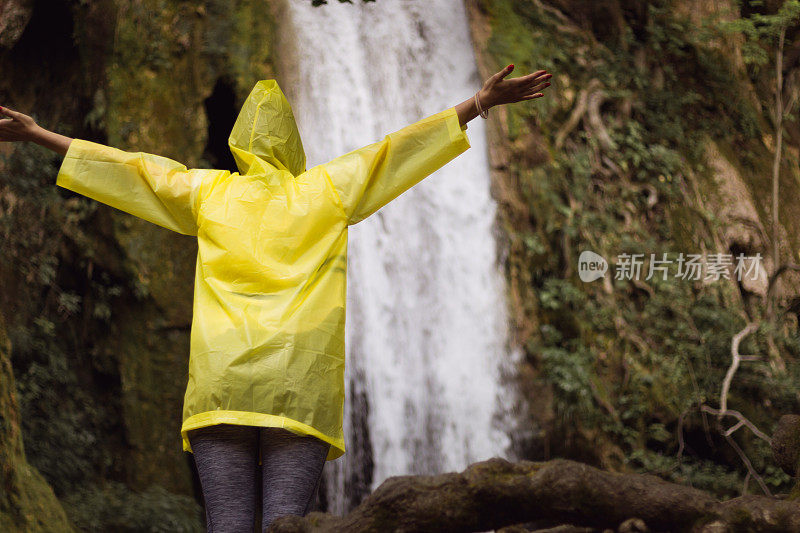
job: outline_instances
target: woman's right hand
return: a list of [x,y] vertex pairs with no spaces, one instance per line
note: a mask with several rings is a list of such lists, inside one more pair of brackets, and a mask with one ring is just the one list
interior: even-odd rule
[[37,139],[40,128],[31,117],[22,113],[4,107],[0,107],[0,117],[6,118],[0,118],[0,142],[33,141]]
[[23,113],[6,108],[0,106],[0,116],[8,117],[0,119],[0,142],[32,141],[61,155],[65,156],[73,139],[69,137],[44,129],[35,122],[33,118]]

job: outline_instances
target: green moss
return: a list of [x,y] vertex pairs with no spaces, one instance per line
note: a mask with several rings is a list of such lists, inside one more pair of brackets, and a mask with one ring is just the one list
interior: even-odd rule
[[273,76],[272,52],[274,22],[267,3],[251,0],[237,3],[235,9],[222,0],[170,2],[162,0],[143,0],[129,5],[118,20],[117,41],[108,68],[108,125],[109,143],[115,146],[159,153],[181,161],[190,166],[196,166],[205,145],[207,124],[202,101],[210,95],[217,78],[228,77],[235,80],[237,92],[242,99],[251,89],[256,81]]
[[205,531],[202,508],[190,497],[173,494],[159,486],[152,486],[141,492],[131,491],[126,485],[111,482],[101,487],[88,487],[70,495],[65,501],[70,516],[81,531],[100,533],[110,531],[131,533],[145,531],[156,533],[199,533]]
[[65,533],[75,531],[67,517],[63,507],[54,494],[52,489],[38,471],[22,460],[13,466],[13,473],[7,480],[11,487],[7,495],[8,503],[0,507],[0,530],[7,532],[23,531],[30,532],[42,532]]

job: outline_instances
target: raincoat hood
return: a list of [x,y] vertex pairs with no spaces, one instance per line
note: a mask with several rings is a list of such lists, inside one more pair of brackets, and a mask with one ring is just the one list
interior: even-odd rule
[[285,170],[296,176],[305,172],[306,158],[299,133],[291,107],[275,79],[259,80],[244,103],[231,132],[228,143],[240,173],[245,174],[264,171],[263,164],[258,164],[265,162],[279,170]]

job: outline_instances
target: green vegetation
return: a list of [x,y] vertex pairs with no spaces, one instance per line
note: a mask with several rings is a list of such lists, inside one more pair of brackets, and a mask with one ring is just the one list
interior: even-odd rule
[[[652,472],[724,495],[740,494],[748,470],[699,405],[719,406],[720,387],[731,360],[731,339],[748,321],[761,319],[761,306],[747,309],[736,282],[722,280],[705,283],[675,278],[677,254],[730,253],[740,244],[723,240],[724,224],[711,202],[717,187],[704,156],[708,138],[735,149],[731,164],[743,173],[771,160],[761,141],[768,123],[747,96],[749,80],[736,71],[729,49],[715,45],[721,33],[712,23],[701,27],[680,12],[676,1],[661,0],[626,13],[616,34],[579,26],[538,2],[481,2],[494,27],[487,49],[496,65],[516,63],[518,73],[546,69],[554,74],[553,93],[535,104],[507,108],[509,139],[513,144],[507,176],[517,182],[521,205],[506,205],[503,215],[509,238],[508,274],[522,301],[527,363],[553,389],[555,417],[551,427],[551,454],[582,457],[605,466]],[[768,435],[781,413],[797,412],[800,342],[795,315],[785,312],[744,341],[741,354],[768,354],[768,338],[773,338],[787,371],[775,373],[765,360],[743,362],[731,388],[729,403]],[[582,250],[594,250],[614,264],[620,254],[646,254],[640,280],[612,279],[610,283],[584,283],[577,277],[577,257]],[[733,435],[771,491],[788,492],[791,480],[773,465],[768,445],[743,428]],[[540,131],[549,153],[533,163],[523,133],[531,127]],[[658,274],[646,281],[650,253],[660,260],[665,252],[672,262],[666,281]],[[589,103],[581,121],[565,128],[582,97]],[[764,185],[754,178],[747,185],[756,198],[769,198]],[[530,413],[532,426],[541,425],[540,414]],[[593,117],[591,97],[601,99]],[[745,249],[749,256],[767,250]]]

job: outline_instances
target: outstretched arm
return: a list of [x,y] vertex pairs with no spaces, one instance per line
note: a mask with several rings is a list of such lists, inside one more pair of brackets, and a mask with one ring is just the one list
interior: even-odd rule
[[2,107],[1,115],[9,118],[0,119],[0,142],[33,141],[64,156],[56,181],[57,185],[176,232],[193,236],[197,234],[197,211],[201,196],[201,186],[224,176],[229,171],[208,169],[187,169],[183,164],[161,156],[140,152],[129,152],[82,139],[74,139],[47,130],[37,125],[30,116]]
[[[382,140],[340,156],[327,163],[314,167],[308,171],[313,179],[323,179],[329,182],[340,201],[348,223],[352,225],[366,218],[426,177],[445,165],[470,147],[466,123],[478,115],[475,99],[471,98],[462,103],[425,118],[388,135]],[[512,64],[486,80],[478,95],[481,107],[484,111],[493,106],[541,97],[541,90],[551,84],[547,80],[552,76],[543,70],[511,80],[502,80],[514,69]]]
[[[482,110],[487,112],[489,108],[499,105],[529,100],[543,96],[542,90],[551,84],[547,81],[553,76],[543,69],[521,77],[505,80],[504,78],[513,71],[514,65],[512,64],[487,79],[477,96]],[[480,114],[476,104],[474,96],[455,106],[456,111],[462,126]]]

